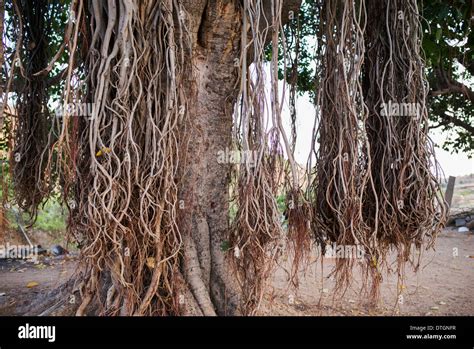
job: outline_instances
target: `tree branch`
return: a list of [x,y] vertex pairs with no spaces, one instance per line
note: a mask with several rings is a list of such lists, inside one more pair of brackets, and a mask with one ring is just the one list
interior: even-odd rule
[[[46,79],[46,88],[56,85],[62,81],[65,77],[66,76],[67,68],[64,69],[54,76],[50,78]],[[21,91],[24,87],[26,83],[26,79],[19,75],[13,80],[11,88],[9,92],[15,92],[17,93]],[[5,86],[5,81],[2,81],[2,87]]]
[[471,88],[460,82],[459,82],[452,78],[451,73],[445,71],[441,66],[434,70],[434,74],[437,79],[434,89],[431,90],[429,94],[431,96],[437,96],[449,94],[458,93],[462,94],[472,103],[474,103],[474,92]]
[[474,136],[474,126],[463,120],[447,114],[448,113],[444,113],[439,115],[442,121],[440,124],[435,127],[431,128],[436,128],[441,126],[445,126],[449,124],[463,128],[467,131],[473,136]]

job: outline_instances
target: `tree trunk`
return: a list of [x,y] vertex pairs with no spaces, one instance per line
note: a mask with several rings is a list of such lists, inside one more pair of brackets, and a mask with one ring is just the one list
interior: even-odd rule
[[230,165],[217,163],[217,153],[231,146],[233,108],[237,95],[236,85],[238,77],[238,67],[234,64],[239,58],[241,19],[239,4],[234,1],[202,1],[197,12],[197,1],[189,1],[187,12],[196,16],[192,30],[193,36],[193,54],[191,59],[195,81],[190,81],[189,112],[189,124],[185,126],[186,137],[189,141],[182,170],[182,185],[179,197],[182,201],[180,223],[181,230],[184,237],[184,266],[186,278],[200,309],[204,315],[232,315],[238,312],[238,296],[222,247],[228,232],[229,193]]
[[[232,115],[238,92],[238,66],[242,25],[242,15],[239,1],[220,0],[218,1],[187,1],[185,5],[189,13],[195,16],[192,29],[194,46],[192,62],[196,80],[191,82],[190,118],[185,130],[190,140],[182,174],[183,178],[183,188],[180,198],[183,199],[182,225],[185,236],[185,262],[188,282],[203,314],[234,315],[240,313],[239,304],[239,293],[232,270],[227,263],[223,247],[228,239],[229,225],[229,197],[230,165],[217,163],[217,153],[231,147],[232,135]],[[290,11],[297,12],[302,0],[283,1],[282,12],[283,22],[288,20]],[[264,12],[267,18],[271,19],[271,9],[270,2],[264,2]],[[272,38],[268,34],[267,42]]]

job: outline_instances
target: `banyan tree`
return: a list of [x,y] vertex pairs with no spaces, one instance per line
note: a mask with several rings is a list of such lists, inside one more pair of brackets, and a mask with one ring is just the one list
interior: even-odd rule
[[[74,276],[60,288],[44,296],[30,311],[34,314],[165,315],[191,314],[210,315],[257,314],[275,265],[283,254],[291,255],[291,283],[297,287],[298,268],[306,263],[312,247],[331,244],[363,246],[365,253],[363,260],[337,258],[335,271],[336,293],[345,290],[356,270],[364,274],[363,290],[375,301],[390,253],[397,255],[395,269],[402,281],[406,263],[418,267],[420,251],[432,246],[445,221],[446,208],[438,186],[437,165],[428,132],[427,83],[425,78],[420,11],[416,0],[304,0],[303,5],[310,8],[311,22],[300,23],[301,0],[36,0],[6,0],[4,6],[2,61],[2,128],[9,160],[2,163],[2,185],[13,184],[13,192],[2,198],[29,213],[33,224],[39,206],[57,191],[69,213],[66,235],[80,250],[80,260]],[[295,108],[298,91],[298,66],[302,25],[311,26],[315,73],[311,85],[315,112],[311,116]],[[296,125],[303,117],[311,118],[312,136],[307,165],[295,160]],[[243,155],[244,161],[219,161],[219,153],[231,151]],[[411,106],[412,115],[396,114],[391,106]],[[284,224],[277,196],[285,195]],[[285,128],[284,110],[289,104],[291,125]]]

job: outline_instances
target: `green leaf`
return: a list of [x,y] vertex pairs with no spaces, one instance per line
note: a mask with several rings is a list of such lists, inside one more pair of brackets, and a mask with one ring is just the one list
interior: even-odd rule
[[442,28],[437,28],[436,34],[435,39],[436,37],[436,41],[438,44],[440,40],[442,35]]

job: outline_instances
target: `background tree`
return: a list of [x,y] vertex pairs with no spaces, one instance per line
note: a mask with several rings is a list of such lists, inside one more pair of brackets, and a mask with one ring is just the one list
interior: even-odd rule
[[463,152],[472,155],[474,150],[474,35],[474,5],[472,1],[464,1],[425,1],[423,15],[426,21],[423,45],[427,60],[428,79],[431,87],[429,99],[430,105],[430,117],[432,121],[433,128],[438,128],[444,133],[450,136],[442,147],[453,152]]

